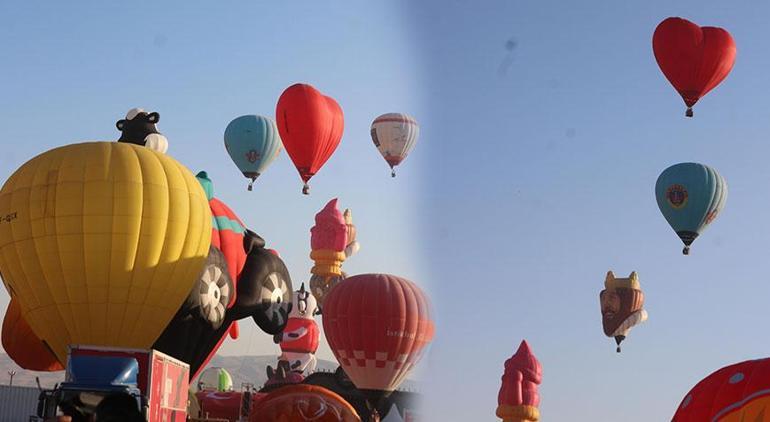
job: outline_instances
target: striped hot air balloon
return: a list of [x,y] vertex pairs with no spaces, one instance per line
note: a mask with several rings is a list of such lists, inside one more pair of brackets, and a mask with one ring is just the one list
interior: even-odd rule
[[371,125],[371,136],[374,144],[382,155],[391,168],[391,176],[395,177],[395,168],[405,159],[415,146],[419,133],[419,126],[414,118],[402,113],[387,113],[376,118]]

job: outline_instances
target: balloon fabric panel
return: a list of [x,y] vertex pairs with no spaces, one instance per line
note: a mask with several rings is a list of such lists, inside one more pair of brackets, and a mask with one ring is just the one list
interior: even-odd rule
[[16,215],[13,220],[0,225],[0,267],[13,296],[18,298],[24,317],[33,329],[52,349],[60,361],[65,361],[67,344],[76,343],[125,347],[149,347],[182,303],[204,263],[211,235],[211,217],[203,190],[190,172],[172,158],[133,144],[108,142],[91,142],[60,147],[33,158],[9,178],[0,192],[0,215]]

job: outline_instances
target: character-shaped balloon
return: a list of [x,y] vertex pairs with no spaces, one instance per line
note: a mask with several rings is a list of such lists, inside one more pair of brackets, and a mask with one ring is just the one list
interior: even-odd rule
[[122,132],[121,138],[117,142],[125,142],[143,146],[161,153],[166,153],[168,149],[168,140],[157,129],[156,125],[159,120],[159,113],[155,112],[148,113],[140,108],[135,108],[128,111],[126,118],[116,122],[116,128]]
[[516,353],[505,362],[505,371],[502,377],[502,383],[498,397],[498,406],[495,414],[506,422],[534,422],[539,420],[539,412],[538,408],[540,400],[538,392],[538,386],[542,380],[542,369],[541,365],[530,349],[525,339],[520,345]]
[[346,249],[349,244],[348,235],[349,227],[344,216],[337,207],[338,200],[335,198],[328,202],[324,208],[315,217],[315,224],[311,229],[311,257],[315,264],[311,270],[312,276],[310,282],[310,288],[320,307],[323,307],[325,296],[333,286],[345,278],[341,269],[342,262],[346,259]]
[[628,278],[616,278],[612,271],[608,271],[605,283],[605,290],[601,291],[600,298],[603,328],[606,336],[615,338],[617,345],[617,352],[621,351],[620,344],[626,337],[631,328],[644,322],[648,317],[647,312],[643,309],[644,295],[641,289],[636,272],[632,272]]
[[[314,317],[317,310],[317,302],[313,295],[306,291],[303,283],[300,289],[293,293],[291,310],[287,324],[283,332],[274,336],[274,342],[279,343],[282,353],[279,358],[279,362],[287,362],[290,370],[301,374],[305,372],[313,372],[317,363],[315,353],[318,349],[320,332]],[[273,368],[267,367],[268,378],[273,378]]]

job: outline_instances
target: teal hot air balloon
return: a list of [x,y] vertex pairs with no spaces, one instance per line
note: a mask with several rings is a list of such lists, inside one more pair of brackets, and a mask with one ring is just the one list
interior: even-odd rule
[[717,216],[724,206],[728,192],[727,185],[723,177],[714,169],[705,165],[696,163],[681,163],[672,166],[663,171],[657,180],[655,189],[658,206],[666,219],[685,245],[683,252],[687,256],[691,244]]
[[264,172],[271,163],[279,154],[282,148],[282,142],[274,121],[266,117],[254,115],[246,115],[237,118],[230,122],[225,130],[224,139],[226,148],[231,158],[244,176],[251,179],[247,189],[251,191],[254,182],[258,176]]

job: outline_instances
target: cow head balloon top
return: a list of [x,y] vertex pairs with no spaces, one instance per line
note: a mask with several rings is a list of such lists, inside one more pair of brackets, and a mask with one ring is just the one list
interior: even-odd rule
[[127,113],[125,118],[116,122],[117,129],[123,133],[117,142],[124,142],[131,143],[143,146],[161,153],[166,153],[168,146],[168,142],[165,136],[158,132],[156,124],[159,122],[159,113],[155,112],[148,113],[140,108],[133,108]]

